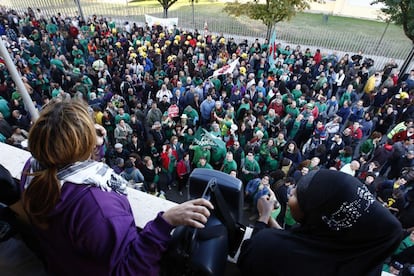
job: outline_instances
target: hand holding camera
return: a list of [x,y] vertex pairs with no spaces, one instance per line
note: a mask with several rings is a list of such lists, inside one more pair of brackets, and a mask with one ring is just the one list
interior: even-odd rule
[[273,210],[278,207],[279,204],[273,192],[268,195],[263,196],[258,200],[257,207],[259,213],[259,217],[258,221],[265,223],[271,227],[274,228],[282,229],[278,223],[273,219],[271,215]]

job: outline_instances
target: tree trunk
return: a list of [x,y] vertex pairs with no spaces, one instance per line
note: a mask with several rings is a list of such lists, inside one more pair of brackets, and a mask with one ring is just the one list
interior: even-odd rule
[[267,29],[266,38],[269,42],[272,34],[273,27],[274,25],[270,23],[267,24]]
[[168,18],[168,7],[166,8],[167,7],[163,7],[164,11],[163,14],[164,18]]
[[406,71],[410,65],[410,64],[414,57],[414,45],[413,45],[408,55],[400,69],[399,78],[401,81],[404,76],[406,72]]

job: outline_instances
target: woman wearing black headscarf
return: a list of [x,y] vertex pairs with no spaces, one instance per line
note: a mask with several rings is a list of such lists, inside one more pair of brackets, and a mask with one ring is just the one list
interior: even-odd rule
[[300,224],[290,230],[264,229],[271,224],[270,213],[274,203],[269,199],[261,198],[258,205],[260,216],[251,239],[244,243],[238,262],[243,275],[375,275],[380,275],[382,263],[396,248],[401,241],[402,231],[400,223],[389,211],[376,201],[366,188],[355,178],[340,172],[329,170],[317,170],[301,178],[289,199],[289,204],[292,215]]

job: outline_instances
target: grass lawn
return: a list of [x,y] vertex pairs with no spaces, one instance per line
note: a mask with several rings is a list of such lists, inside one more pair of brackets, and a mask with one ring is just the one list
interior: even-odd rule
[[[293,43],[297,43],[314,45],[316,43],[322,47],[346,51],[350,49],[362,49],[364,52],[374,54],[379,51],[384,55],[397,58],[405,57],[405,50],[410,48],[411,42],[403,33],[402,27],[390,23],[378,50],[377,48],[380,38],[386,27],[386,23],[370,20],[337,16],[329,16],[328,23],[324,23],[322,14],[308,13],[299,13],[288,22],[280,22],[276,25],[279,38]],[[189,0],[178,0],[169,10],[169,17],[179,17],[180,26],[191,27],[201,29],[206,20],[209,25],[209,29],[215,32],[231,33],[235,35],[240,35],[256,37],[264,37],[266,32],[266,27],[259,21],[252,20],[246,17],[240,17],[238,18],[227,15],[223,10],[225,4],[221,2],[205,0],[201,0],[194,4],[195,10],[195,23],[193,26],[192,17],[192,8]],[[130,2],[128,6],[135,6],[160,7],[159,1],[138,1]]]
[[[340,16],[330,16],[326,25],[323,21],[321,14],[305,13],[299,13],[293,18],[288,22],[282,22],[279,24],[288,26],[291,25],[298,26],[305,29],[318,29],[322,30],[326,29],[331,30],[338,32],[345,33],[364,34],[368,36],[377,36],[381,35],[384,30],[387,23],[375,21],[355,18],[344,17]],[[390,23],[387,33],[391,38],[398,39],[405,38],[402,27],[391,24]]]

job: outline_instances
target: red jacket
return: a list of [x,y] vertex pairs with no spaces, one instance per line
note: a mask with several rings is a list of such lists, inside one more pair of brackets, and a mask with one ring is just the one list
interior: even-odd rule
[[76,38],[78,36],[79,32],[79,31],[75,26],[71,26],[69,29],[69,35],[70,33],[71,37]]
[[284,108],[283,104],[277,104],[276,101],[272,101],[270,105],[269,104],[269,109],[274,109],[276,114],[280,116],[278,117],[283,117],[284,113]]
[[[161,166],[163,169],[168,170],[169,168],[170,160],[170,156],[169,158],[168,152],[162,152],[160,156],[161,160]],[[173,154],[177,161],[178,157],[177,152],[174,150],[173,149],[172,153]]]
[[404,131],[401,131],[395,134],[392,138],[393,141],[396,142],[400,141],[404,141],[408,138],[413,136],[414,135],[408,136],[407,134],[407,130],[402,130]]
[[354,129],[354,128],[352,124],[349,128],[351,131],[351,135],[353,139],[357,139],[358,140],[362,139],[363,135],[363,133],[361,129],[362,128],[359,128],[355,130]]
[[188,174],[191,172],[187,171],[187,166],[186,168],[185,162],[184,160],[180,160],[177,164],[177,169],[176,167],[178,177],[181,178],[182,178],[183,175]]
[[321,53],[317,52],[316,52],[313,58],[317,65],[318,64],[321,62],[322,58],[322,57]]

